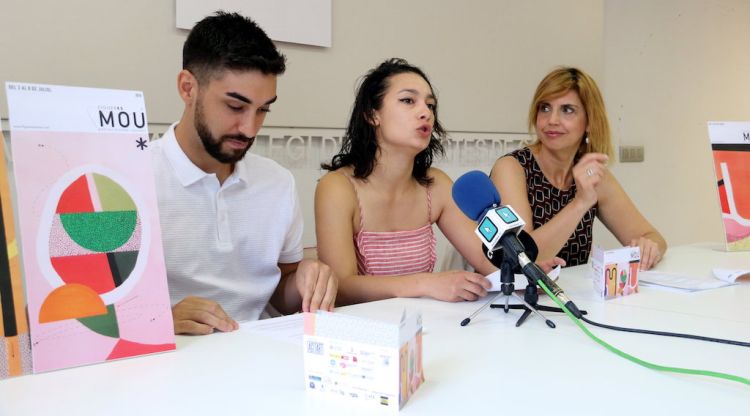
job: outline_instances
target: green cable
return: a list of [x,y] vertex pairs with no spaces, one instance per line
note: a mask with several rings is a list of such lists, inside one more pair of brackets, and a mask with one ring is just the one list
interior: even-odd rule
[[664,366],[645,361],[624,352],[609,344],[590,332],[588,328],[583,325],[580,320],[573,315],[568,309],[544,284],[541,280],[537,283],[557,305],[577,324],[580,329],[596,342],[610,351],[619,356],[649,369],[677,373],[714,377],[742,383],[750,386],[750,379],[730,374],[711,371]]

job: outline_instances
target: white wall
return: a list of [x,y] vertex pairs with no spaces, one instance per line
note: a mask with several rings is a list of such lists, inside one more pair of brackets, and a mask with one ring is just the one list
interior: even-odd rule
[[[350,107],[356,79],[385,58],[399,55],[425,68],[439,91],[446,124],[450,130],[524,132],[525,106],[538,79],[551,67],[564,63],[580,65],[598,76],[603,72],[602,49],[602,0],[576,0],[576,7],[553,0],[516,1],[512,0],[470,0],[459,2],[424,0],[337,0],[332,5],[333,36],[331,49],[285,43],[279,46],[289,59],[288,70],[279,85],[279,100],[267,121],[270,126],[318,127],[331,128],[343,127]],[[175,92],[176,74],[181,66],[181,46],[188,31],[175,29],[174,3],[170,1],[134,0],[125,1],[45,0],[5,0],[0,7],[0,48],[3,52],[0,80],[10,80],[144,90],[151,123],[170,123],[180,114],[180,103]],[[562,18],[569,23],[563,40],[550,28]],[[0,116],[7,118],[6,103],[0,101]]]
[[[646,162],[635,164],[615,164],[612,168],[635,202],[673,244],[722,238],[705,122],[709,120],[750,120],[750,79],[747,75],[750,62],[746,44],[750,36],[750,3],[746,0],[657,0],[568,0],[469,0],[461,2],[426,0],[334,0],[333,5],[333,47],[323,48],[281,43],[280,48],[289,58],[288,70],[279,83],[279,98],[266,124],[287,135],[342,128],[348,116],[356,81],[365,71],[387,57],[401,56],[424,68],[437,88],[444,125],[457,136],[468,137],[484,132],[496,136],[525,132],[525,117],[531,94],[541,77],[556,65],[576,65],[590,72],[603,87],[617,143],[646,145]],[[175,29],[173,1],[6,0],[0,6],[0,81],[21,81],[144,90],[152,131],[161,131],[181,113],[181,104],[175,92],[175,78],[181,64],[181,47],[187,32]],[[319,172],[309,167],[301,170],[292,167],[299,180],[308,229],[312,229],[312,188]],[[453,176],[475,167],[486,168],[484,163],[448,163],[440,164]],[[612,237],[598,228],[595,236],[606,246],[614,246]],[[4,99],[0,101],[0,116],[7,127],[7,107]]]
[[[181,112],[181,103],[176,93],[176,75],[181,66],[181,48],[186,32],[175,29],[174,3],[170,1],[131,0],[127,1],[104,0],[100,1],[72,0],[59,1],[51,0],[28,1],[24,0],[4,0],[0,5],[0,48],[1,53],[0,81],[19,81],[92,87],[128,89],[145,91],[149,122],[174,120]],[[7,107],[4,97],[0,102],[0,115],[7,120]]]
[[[616,164],[612,169],[626,190],[642,211],[665,235],[669,243],[674,245],[706,240],[723,241],[724,237],[706,122],[710,120],[750,120],[750,1],[744,0],[609,0],[604,3],[604,37],[605,53],[604,90],[615,139],[622,145],[645,145],[645,163]],[[615,241],[597,228],[598,241]]]

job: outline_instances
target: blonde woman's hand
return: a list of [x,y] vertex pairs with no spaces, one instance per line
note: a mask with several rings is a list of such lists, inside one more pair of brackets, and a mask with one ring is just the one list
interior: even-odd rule
[[633,247],[637,246],[640,250],[640,270],[648,270],[655,266],[662,258],[662,254],[657,243],[646,237],[641,237],[638,239],[633,239],[630,244]]
[[537,260],[535,263],[545,272],[543,273],[548,273],[558,266],[565,267],[566,261],[558,257],[553,257],[555,258],[544,260]]
[[573,168],[573,176],[577,189],[575,198],[589,208],[597,203],[598,199],[597,187],[607,174],[607,166],[608,156],[600,153],[586,153]]

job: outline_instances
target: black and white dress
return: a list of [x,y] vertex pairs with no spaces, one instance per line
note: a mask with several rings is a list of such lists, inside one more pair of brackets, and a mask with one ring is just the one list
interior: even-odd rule
[[[561,190],[553,186],[544,175],[529,148],[525,147],[505,155],[513,157],[521,164],[525,172],[528,196],[532,211],[534,230],[548,222],[576,196],[576,183],[566,190]],[[566,266],[573,266],[587,263],[592,243],[592,227],[597,214],[598,204],[588,210],[584,215],[573,233],[557,255],[566,261]]]

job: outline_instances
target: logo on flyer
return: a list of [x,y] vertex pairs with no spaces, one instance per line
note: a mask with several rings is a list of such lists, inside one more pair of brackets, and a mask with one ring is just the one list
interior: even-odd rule
[[145,111],[128,111],[123,106],[117,105],[100,105],[97,107],[98,115],[98,123],[100,128],[105,129],[109,128],[118,129],[126,129],[133,128],[140,129],[145,127],[146,123]]

